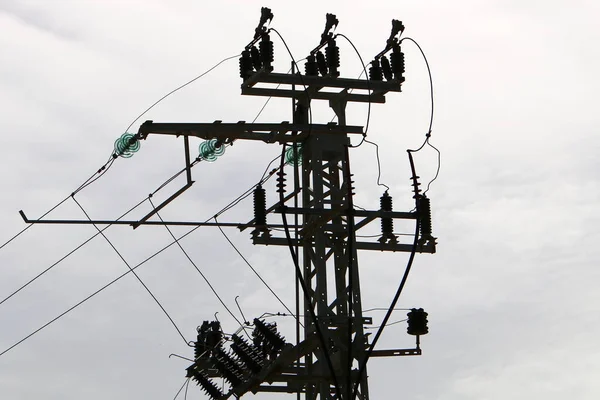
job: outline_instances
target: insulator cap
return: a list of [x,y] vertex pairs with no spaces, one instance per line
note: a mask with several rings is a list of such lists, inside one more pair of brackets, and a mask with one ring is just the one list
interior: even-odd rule
[[121,157],[126,158],[130,158],[136,152],[140,149],[140,142],[137,134],[125,133],[115,141],[114,146],[114,154]]
[[427,318],[428,314],[421,308],[418,309],[414,308],[407,314],[408,318],[408,322],[407,333],[411,335],[424,335],[429,332],[427,324],[428,322]]
[[239,61],[239,73],[241,78],[245,80],[250,77],[253,73],[253,64],[251,52],[248,50],[244,50],[241,54]]
[[329,72],[329,76],[335,78],[340,76],[338,69],[340,66],[339,48],[338,48],[334,39],[333,38],[328,40],[328,43],[326,49],[325,48],[327,65]]
[[371,63],[371,65],[369,69],[369,76],[370,80],[375,81],[382,81],[383,79],[382,70],[380,66],[379,61],[375,59]]
[[317,63],[315,55],[311,54],[306,58],[305,67],[305,74],[308,76],[317,76],[318,74],[318,70]]
[[327,62],[325,58],[325,55],[320,51],[319,50],[316,54],[316,59],[318,70],[321,75],[322,76],[326,76],[328,72]]
[[386,80],[389,81],[393,80],[393,73],[388,59],[385,55],[380,58],[380,61],[383,74]]

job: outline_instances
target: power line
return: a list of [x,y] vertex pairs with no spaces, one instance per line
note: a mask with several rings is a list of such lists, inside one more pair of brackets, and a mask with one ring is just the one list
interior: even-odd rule
[[154,107],[172,94],[187,86],[192,83],[208,74],[223,63],[229,60],[236,58],[240,56],[239,52],[238,54],[228,57],[223,59],[213,66],[204,72],[178,87],[172,90],[163,96],[146,109],[137,117],[130,124],[125,131],[127,132],[131,127],[136,122],[146,113]]
[[[364,360],[359,367],[357,380],[355,384],[354,390],[350,400],[355,399],[358,393],[358,389],[360,381],[366,367],[368,361],[393,311],[405,285],[411,270],[412,265],[417,251],[420,226],[420,218],[415,218],[415,231],[413,244],[404,273],[390,306],[387,311],[381,324],[375,335],[373,340],[368,349]],[[413,185],[416,191],[418,186],[414,163],[411,152],[409,149],[408,154],[412,173]],[[420,207],[418,200],[419,196],[415,196],[415,202],[418,212]]]
[[189,382],[191,378],[187,378],[184,382],[183,384],[177,392],[173,400],[176,400],[179,395],[182,391],[186,385],[189,385]]
[[[223,230],[220,226],[217,226],[220,231],[227,241],[246,264],[273,295],[279,302],[290,314],[294,315],[294,314],[262,277],[244,256],[230,239]],[[303,327],[297,316],[296,318],[297,322]],[[215,216],[215,222],[219,222]]]
[[[57,265],[66,259],[88,243],[93,239],[99,235],[104,231],[109,228],[113,224],[109,224],[100,231],[91,236],[79,245],[55,262],[31,279],[9,295],[0,301],[0,305],[2,304],[18,293],[25,288],[38,279]],[[115,220],[118,221],[137,208],[149,198],[145,198],[120,216]]]
[[[27,340],[64,316],[89,300],[132,272],[131,270],[128,270],[86,297],[60,314],[21,339],[17,342],[0,353],[0,357]],[[143,265],[175,244],[177,242],[173,241],[166,245],[130,269],[134,270]],[[179,241],[191,234],[202,226],[196,226],[178,238]],[[237,198],[226,206],[224,208],[228,207],[237,200]],[[212,217],[204,221],[208,222]]]
[[[201,276],[219,301],[236,322],[242,326],[242,324],[225,303],[219,295],[204,273],[200,270],[196,264],[185,250],[178,240],[167,225],[164,225],[166,229],[177,245],[181,250],[185,256]],[[157,217],[159,218],[161,222],[164,222],[163,218],[160,215],[160,213],[156,212]],[[155,211],[157,210],[150,198],[149,201]]]
[[[160,302],[148,287],[142,280],[137,273],[136,274],[130,265],[103,232],[103,231],[98,228],[96,224],[92,223],[93,226],[106,241],[115,252],[144,288],[153,299],[170,321],[175,328],[186,344],[188,344],[187,340],[180,330],[177,325],[169,314]],[[72,198],[85,215],[88,220],[92,221],[89,215],[77,200],[76,200],[74,196]],[[152,201],[149,199],[150,203]]]
[[434,116],[434,94],[433,81],[431,71],[428,60],[424,52],[419,44],[413,39],[409,37],[405,37],[399,42],[402,43],[405,39],[415,44],[419,50],[425,62],[427,68],[430,86],[430,96],[431,108],[429,126],[427,134],[426,132],[426,137],[422,145],[418,149],[409,151],[413,152],[417,152],[421,150],[426,144],[432,148],[437,152],[437,165],[436,172],[433,178],[428,182],[427,187],[423,194],[424,196],[429,190],[431,185],[438,177],[440,171],[441,165],[441,152],[434,146],[430,143],[430,139],[432,131],[432,127]]

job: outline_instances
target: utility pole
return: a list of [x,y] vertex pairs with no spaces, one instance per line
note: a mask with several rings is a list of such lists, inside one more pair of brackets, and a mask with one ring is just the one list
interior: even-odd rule
[[[277,174],[279,200],[267,208],[264,191],[260,186],[255,189],[255,218],[247,223],[231,224],[243,231],[250,228],[253,245],[288,246],[297,275],[299,287],[297,302],[302,303],[303,320],[297,315],[297,327],[303,326],[302,338],[294,345],[286,342],[274,325],[255,318],[252,343],[235,334],[231,338],[230,351],[226,350],[222,329],[217,321],[206,321],[199,327],[194,362],[186,371],[213,400],[239,397],[248,392],[302,393],[306,400],[326,399],[369,400],[366,357],[421,355],[419,336],[427,333],[427,314],[421,309],[413,309],[409,315],[409,333],[418,336],[415,349],[372,350],[364,328],[373,321],[363,315],[358,250],[435,253],[436,243],[431,231],[429,211],[417,205],[417,211],[393,212],[391,196],[386,191],[381,198],[381,207],[377,210],[355,209],[353,202],[353,186],[349,155],[350,135],[365,135],[364,127],[346,125],[346,107],[348,103],[384,104],[387,94],[399,92],[404,81],[404,56],[400,49],[398,37],[405,28],[400,21],[392,20],[392,31],[383,51],[372,60],[367,79],[339,78],[339,52],[333,30],[339,22],[334,14],[327,14],[326,26],[319,43],[308,55],[303,74],[292,60],[291,73],[273,73],[273,44],[266,23],[274,18],[269,8],[263,8],[259,25],[251,42],[245,47],[240,60],[241,91],[242,95],[289,98],[293,108],[292,122],[270,123],[222,123],[158,123],[147,121],[141,125],[137,134],[122,140],[122,153],[151,134],[183,136],[187,178],[185,185],[139,221],[120,221],[136,227],[158,223],[149,219],[192,185],[189,137],[198,137],[206,140],[200,148],[200,158],[213,159],[231,142],[241,140],[256,140],[283,145],[281,164]],[[394,219],[420,220],[422,229],[413,244],[401,242],[393,230]],[[312,121],[311,106],[319,100],[327,101],[337,117],[337,123],[317,124]],[[356,232],[374,222],[381,222],[381,236],[371,241],[356,239]],[[420,194],[413,170],[414,199],[429,207],[429,201]],[[211,378],[226,378],[230,388],[223,391]],[[293,168],[293,185],[288,185],[284,164]],[[267,223],[277,215],[283,224]],[[51,222],[42,220],[30,221],[22,214],[27,223]],[[193,224],[180,222],[164,222],[162,224]],[[97,224],[110,221],[90,221]],[[283,227],[284,232],[272,230]]]

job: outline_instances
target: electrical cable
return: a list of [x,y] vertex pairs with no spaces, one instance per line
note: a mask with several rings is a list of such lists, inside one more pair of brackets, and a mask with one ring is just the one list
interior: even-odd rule
[[[201,276],[222,305],[232,317],[240,326],[244,326],[242,324],[232,311],[228,307],[219,295],[204,273],[200,270],[196,264],[185,250],[179,241],[168,226],[164,225],[166,229],[177,245],[181,250],[185,256]],[[157,210],[150,197],[149,201],[153,208],[156,212],[157,217],[164,223],[164,221]]]
[[225,58],[204,72],[178,87],[172,90],[163,96],[155,102],[145,110],[137,117],[130,124],[125,131],[127,132],[135,122],[137,122],[140,118],[154,107],[172,94],[189,85],[190,84],[203,77],[225,62],[232,59],[240,57],[240,52],[238,54]]
[[339,36],[345,39],[352,46],[360,60],[361,64],[363,68],[363,72],[367,77],[366,81],[368,86],[368,105],[367,118],[365,128],[363,135],[363,139],[358,145],[354,146],[351,145],[350,147],[355,148],[360,147],[365,140],[367,135],[367,132],[369,127],[371,111],[371,99],[372,91],[370,85],[370,81],[368,78],[368,76],[365,63],[364,63],[361,55],[354,44],[348,37],[343,34],[338,33],[336,36]]
[[[363,310],[363,314],[364,313],[375,311],[385,311],[389,310],[389,308],[385,308],[377,307],[378,308],[374,308]],[[394,308],[394,311],[409,311],[412,309],[406,308]]]
[[[189,344],[187,340],[172,318],[160,302],[148,287],[134,270],[104,233],[98,227],[95,223],[92,223],[93,226],[106,241],[115,252],[144,288],[153,299],[167,317],[176,330],[182,338],[186,344]],[[75,202],[85,215],[91,223],[92,220],[88,214],[79,202],[72,196],[73,201]]]
[[[298,256],[294,249],[286,216],[284,201],[283,190],[280,190],[279,193],[281,206],[284,210],[281,214],[289,249],[291,254],[298,279],[307,304],[311,304],[311,300],[305,283],[303,279],[298,260]],[[317,335],[320,341],[323,352],[334,383],[337,396],[338,399],[341,399],[341,391],[328,349],[328,346],[312,305],[308,309],[312,320],[314,324]],[[282,147],[282,152],[280,158],[280,169],[283,170],[285,157],[286,142]]]
[[[107,162],[73,192],[48,211],[38,218],[41,219],[46,216],[65,202],[73,195],[76,194],[97,180],[109,170],[116,158],[114,152]],[[145,110],[136,118],[130,124],[125,131],[127,132],[136,121],[158,104],[169,96],[204,76],[226,61],[238,57],[239,53],[233,56],[225,58],[206,71],[168,93],[162,97]],[[0,246],[0,250],[7,245],[31,227],[34,224],[29,224],[23,229]],[[98,176],[94,178],[97,174]]]
[[[394,309],[407,280],[417,251],[420,226],[420,219],[416,217],[415,224],[415,229],[414,240],[407,264],[403,276],[392,301],[388,310],[385,315],[380,327],[376,333],[372,342],[368,349],[364,361],[359,365],[358,375],[353,394],[350,400],[355,399],[358,393],[358,388],[368,361]],[[410,149],[408,153],[411,169],[414,189],[418,187],[417,182],[417,178],[413,159]],[[418,210],[419,207],[418,196],[415,196],[415,203]]]
[[[273,290],[268,284],[250,263],[245,256],[244,256],[230,239],[220,226],[217,226],[221,233],[236,252],[242,259],[246,264],[254,273],[265,286],[273,295],[279,302],[290,314],[294,314],[289,308]],[[213,220],[218,223],[216,216]],[[303,326],[298,319],[297,318],[298,323]]]
[[[131,271],[128,270],[83,299],[71,307],[29,334],[21,339],[17,342],[0,353],[0,357],[19,345],[42,330],[92,298],[117,282],[124,277],[128,275]],[[175,244],[175,240],[171,242],[145,259],[131,269],[134,270],[143,265]],[[201,227],[202,226],[196,226],[176,239],[181,240],[188,236]],[[235,202],[237,199],[225,206],[225,208],[229,207],[231,203]],[[204,221],[208,222],[212,217]]]
[[187,384],[189,384],[189,380],[192,378],[186,378],[186,379],[183,384],[177,392],[173,400],[176,400],[179,395],[182,391],[186,385]]
[[[20,287],[2,300],[0,301],[0,305],[1,305],[8,300],[25,288],[49,271],[61,262],[73,254],[107,229],[114,224],[109,224],[100,231],[91,236],[79,245],[62,257],[57,261],[38,274]],[[116,219],[118,221],[137,208],[149,198],[145,198]]]
[[187,382],[185,387],[184,400],[187,400],[187,396],[189,385],[191,378],[188,378]]
[[386,188],[386,192],[390,190],[389,186],[386,185],[382,183],[380,183],[381,173],[381,166],[379,154],[379,149],[378,145],[374,142],[365,139],[364,142],[371,144],[376,147],[376,157],[378,170],[377,183],[378,186],[382,186]]
[[[100,174],[106,170],[107,165],[111,164],[111,159],[93,174],[71,194],[81,191],[85,187],[94,182],[94,181],[99,178],[93,179],[95,175]],[[0,246],[0,250],[10,243],[34,225],[35,224],[31,223],[24,228],[11,238]],[[67,201],[72,195],[69,195],[62,200],[47,211],[40,217],[37,219],[42,219]]]
[[[390,326],[395,325],[402,322],[405,322],[409,319],[401,319],[403,320],[399,320],[389,323],[387,323],[386,326]],[[380,326],[369,327],[365,327],[365,329],[371,330],[372,329],[378,329],[382,327],[384,325],[380,325]]]
[[424,52],[419,44],[413,39],[409,37],[406,37],[400,40],[400,44],[405,40],[409,41],[416,45],[422,55],[425,62],[427,68],[430,86],[430,95],[431,109],[428,132],[427,131],[425,140],[419,148],[415,150],[410,150],[410,152],[417,152],[421,150],[426,144],[432,148],[437,152],[437,165],[436,172],[434,178],[429,181],[426,189],[423,193],[424,196],[429,190],[431,185],[438,177],[441,165],[441,154],[439,150],[429,142],[431,135],[434,116],[434,96],[433,81],[431,71],[428,60]]

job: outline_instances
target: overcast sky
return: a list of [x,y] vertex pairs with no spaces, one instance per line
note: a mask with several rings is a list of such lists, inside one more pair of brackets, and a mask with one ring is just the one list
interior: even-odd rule
[[[283,35],[296,59],[303,58],[317,44],[328,12],[338,15],[338,32],[349,36],[367,62],[384,47],[393,18],[403,20],[407,35],[419,42],[429,59],[435,86],[435,117],[431,141],[442,151],[441,173],[430,189],[438,254],[418,254],[399,307],[423,307],[429,312],[430,334],[422,338],[423,356],[373,359],[369,365],[370,398],[443,399],[597,399],[600,395],[599,248],[598,103],[600,60],[598,18],[600,7],[596,1],[332,1],[328,2],[184,1],[0,1],[0,121],[3,162],[0,172],[0,245],[26,226],[17,214],[19,209],[36,218],[66,197],[105,162],[118,138],[138,115],[161,96],[228,57],[238,54],[252,37],[262,6],[271,6],[275,17],[271,25]],[[0,357],[0,396],[4,399],[171,399],[184,381],[187,361],[167,357],[173,352],[190,358],[194,354],[134,276],[128,276]],[[103,238],[97,238],[0,306],[0,353],[128,269]],[[419,147],[426,133],[430,109],[426,66],[417,48],[407,42],[404,92],[388,94],[386,105],[373,105],[368,138],[380,144],[381,181],[391,187],[396,211],[411,210],[410,174],[405,149]],[[145,197],[184,165],[181,138],[151,136],[131,159],[119,159],[103,177],[75,197],[93,218],[116,218]],[[193,169],[194,186],[161,212],[166,220],[205,220],[258,181],[268,162],[280,152],[279,145],[238,142],[214,163],[202,163]],[[238,327],[179,248],[173,246],[138,269],[140,277],[161,301],[187,340],[195,340],[195,328],[216,313],[227,333]],[[158,105],[132,126],[132,133],[148,118],[158,122],[252,121],[265,99],[240,95],[237,59],[233,59]],[[238,318],[236,295],[247,318],[284,310],[217,230],[203,227],[180,242]],[[0,251],[0,296],[1,300],[95,233],[93,226],[36,225]],[[388,307],[406,264],[407,254],[361,252],[359,258],[364,308]],[[291,308],[294,301],[293,266],[287,248],[252,246],[249,233],[228,229],[229,237]],[[105,232],[130,265],[137,264],[172,241],[168,232],[157,225],[136,230],[121,225]],[[374,146],[364,145],[350,153],[356,180],[356,204],[376,209],[383,190],[378,186]],[[387,327],[378,348],[409,348],[415,344],[402,323]],[[351,46],[340,38],[341,76],[358,77],[362,68]],[[291,119],[289,101],[272,100],[258,121],[278,122]],[[435,174],[435,152],[427,147],[416,155],[417,170],[425,184]],[[244,222],[252,218],[251,200],[222,215],[221,221]],[[78,219],[86,217],[70,199],[48,217]],[[281,41],[274,37],[276,71],[286,72],[291,62]],[[366,105],[349,107],[348,124],[365,125]],[[333,115],[325,103],[314,103],[314,122],[327,123]],[[292,319],[276,320],[289,342],[295,339]],[[157,202],[179,189],[179,179],[157,194]],[[137,219],[152,208],[147,201],[130,216]],[[206,398],[199,388],[190,384],[189,399]],[[278,199],[272,185],[267,185],[269,205]],[[384,312],[371,313],[377,326]],[[398,311],[391,321],[403,319],[406,312]],[[262,394],[261,398],[291,398],[287,396]],[[410,233],[410,224],[396,229]]]

